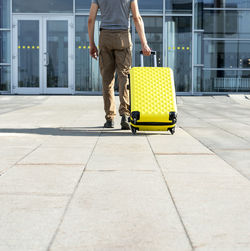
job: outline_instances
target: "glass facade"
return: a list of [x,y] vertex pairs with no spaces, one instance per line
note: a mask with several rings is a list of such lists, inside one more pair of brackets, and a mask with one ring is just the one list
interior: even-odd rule
[[[250,21],[250,1],[243,0],[138,0],[139,8],[144,21],[146,35],[150,48],[157,51],[157,62],[160,67],[170,67],[174,70],[175,82],[177,93],[198,94],[205,93],[250,92],[250,30],[247,25]],[[91,0],[0,0],[0,92],[13,92],[13,85],[27,90],[40,86],[42,82],[46,82],[44,89],[57,89],[60,95],[60,89],[72,87],[73,93],[102,93],[102,83],[99,68],[98,61],[91,59],[89,55],[89,41],[87,28],[88,16]],[[133,66],[140,66],[139,52],[141,48],[140,41],[132,21],[131,31],[133,43]],[[53,17],[53,20],[48,20],[46,24],[46,30],[34,19],[30,21],[29,17]],[[100,22],[99,12],[95,26],[95,41],[98,46]],[[150,56],[143,59],[146,66],[150,66],[154,63]],[[74,17],[73,21],[64,21],[60,18]],[[46,75],[42,74],[46,65]],[[16,24],[12,24],[12,20],[17,20]],[[46,81],[40,81],[45,78]]]
[[250,92],[250,87],[249,69],[250,65],[250,31],[247,24],[250,22],[250,2],[245,0],[195,0],[194,11],[194,43],[195,47],[194,56],[193,83],[195,92]]
[[0,0],[0,92],[10,91],[11,85],[11,29],[10,25],[11,9],[11,5],[9,0]]

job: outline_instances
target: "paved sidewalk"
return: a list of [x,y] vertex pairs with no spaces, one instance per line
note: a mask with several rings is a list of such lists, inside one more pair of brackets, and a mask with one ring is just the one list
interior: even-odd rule
[[119,131],[119,116],[114,130],[103,129],[104,118],[102,97],[78,96],[0,96],[0,251],[46,251],[121,251],[184,251],[189,250],[250,251],[250,96],[232,95],[233,96],[189,97],[178,97],[179,119],[176,134],[172,136],[166,132],[139,132],[135,137],[128,131]]

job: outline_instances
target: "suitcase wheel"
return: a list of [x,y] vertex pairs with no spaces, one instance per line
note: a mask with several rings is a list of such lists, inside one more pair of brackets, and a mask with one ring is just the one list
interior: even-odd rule
[[175,133],[175,127],[171,128],[168,129],[172,135]]
[[137,131],[136,128],[135,129],[132,125],[131,128],[131,130],[133,134],[134,135],[135,135]]

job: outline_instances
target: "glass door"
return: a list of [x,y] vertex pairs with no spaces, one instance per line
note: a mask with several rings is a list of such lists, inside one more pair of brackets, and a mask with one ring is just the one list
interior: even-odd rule
[[173,69],[174,73],[176,89],[177,92],[192,92],[192,17],[188,16],[167,16],[165,19],[165,42],[164,40],[165,46],[165,65]]
[[73,50],[72,45],[74,44],[69,42],[73,35],[73,21],[68,17],[63,18],[53,17],[46,17],[43,21],[43,25],[44,29],[43,34],[44,34],[43,39],[44,48],[43,46],[44,66],[44,80],[45,88],[44,92],[50,94],[57,94],[70,93],[74,90],[73,83],[73,66],[72,68],[74,62],[73,57]]
[[40,16],[36,17],[24,16],[14,16],[13,21],[14,26],[13,31],[13,93],[22,94],[69,94],[74,91],[73,70],[74,57],[72,45],[69,41],[73,39],[73,17],[60,17]]
[[14,93],[27,94],[37,94],[42,93],[42,73],[41,60],[42,56],[41,51],[41,47],[42,25],[41,18],[35,17],[24,18],[20,17],[14,17],[13,24],[13,68],[14,66],[13,75],[13,83],[12,87]]

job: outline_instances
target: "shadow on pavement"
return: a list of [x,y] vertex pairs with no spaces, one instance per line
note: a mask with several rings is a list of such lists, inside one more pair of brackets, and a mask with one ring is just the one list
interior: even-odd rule
[[61,127],[57,128],[4,128],[0,129],[0,133],[7,133],[28,134],[46,135],[57,136],[103,136],[107,137],[120,136],[133,136],[133,137],[140,136],[153,135],[172,136],[170,133],[166,132],[139,132],[138,131],[136,135],[133,135],[131,131],[129,130],[123,131],[119,129],[105,129],[102,127]]

